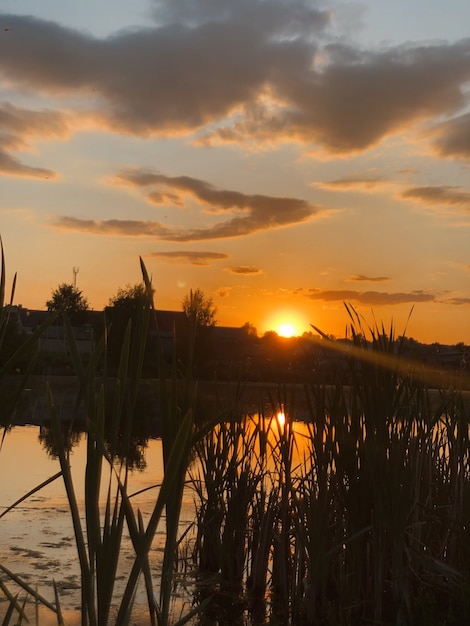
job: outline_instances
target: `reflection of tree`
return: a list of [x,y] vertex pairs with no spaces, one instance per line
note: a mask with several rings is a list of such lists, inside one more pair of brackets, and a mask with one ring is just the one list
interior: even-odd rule
[[58,446],[55,438],[53,429],[47,425],[40,425],[39,441],[51,458],[57,458],[59,455],[59,450],[62,449],[66,454],[71,452],[74,446],[76,446],[80,441],[82,433],[80,429],[76,428],[72,422],[66,422],[62,422],[61,435],[61,440]]
[[106,443],[107,450],[114,460],[118,460],[130,470],[144,471],[147,467],[147,462],[145,456],[145,451],[148,445],[148,437],[143,435],[133,435],[129,436],[119,435],[115,442],[113,451],[110,444]]
[[[132,470],[143,471],[147,468],[147,464],[145,456],[145,451],[148,445],[148,436],[140,434],[133,434],[129,436],[119,434],[116,439],[113,446],[106,440],[104,443],[106,451],[114,460],[126,465],[128,469]],[[39,435],[39,441],[50,457],[56,459],[59,455],[59,450],[62,448],[66,454],[70,453],[76,445],[78,445],[82,438],[83,430],[78,428],[71,422],[62,421],[61,426],[61,440],[58,446],[55,440],[53,428],[47,425],[41,425]]]

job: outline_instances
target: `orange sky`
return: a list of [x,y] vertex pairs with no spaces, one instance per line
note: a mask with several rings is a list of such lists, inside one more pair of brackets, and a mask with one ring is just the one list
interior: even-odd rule
[[469,167],[470,3],[459,0],[421,0],[401,1],[369,0],[359,3],[271,0],[154,0],[83,2],[73,7],[58,0],[3,0],[0,17],[0,127],[1,233],[10,277],[18,271],[17,302],[31,308],[43,308],[54,286],[75,280],[95,310],[103,308],[120,287],[140,281],[139,255],[143,258],[154,281],[157,308],[178,310],[189,289],[201,288],[218,306],[218,324],[239,326],[250,321],[261,333],[289,322],[301,333],[313,325],[341,337],[349,320],[343,302],[351,303],[368,321],[380,320],[402,332],[413,309],[406,333],[419,341],[470,342],[470,204]]

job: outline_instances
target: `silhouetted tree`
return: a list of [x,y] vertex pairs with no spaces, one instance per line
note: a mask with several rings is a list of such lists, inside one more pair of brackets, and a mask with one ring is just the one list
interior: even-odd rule
[[194,292],[191,290],[189,295],[185,296],[182,302],[182,308],[189,320],[194,318],[198,326],[206,327],[215,326],[217,309],[215,306],[211,297],[206,296],[202,290],[198,288]]
[[89,304],[87,298],[83,296],[82,291],[71,284],[63,283],[53,290],[51,299],[46,302],[46,307],[49,312],[58,311],[67,315],[72,324],[78,324],[82,322],[83,318],[83,313],[89,309]]
[[255,326],[251,323],[250,322],[246,322],[242,327],[242,328],[246,333],[247,336],[251,338],[257,338],[258,336],[257,330]]
[[[136,337],[136,332],[143,332],[148,333],[148,327],[143,328],[144,316],[145,309],[152,307],[153,293],[149,293],[144,283],[138,283],[134,285],[127,285],[123,288],[119,288],[117,292],[109,301],[109,306],[105,309],[106,317],[106,321],[110,329],[108,340],[108,355],[113,363],[117,365],[121,353],[122,343],[127,326],[130,320],[132,326],[131,333],[131,341],[133,344]],[[147,352],[149,351],[148,340],[148,335],[146,339],[147,347]]]
[[109,301],[109,306],[128,318],[132,318],[138,311],[152,305],[153,292],[149,294],[144,283],[138,283],[134,285],[128,285],[124,288],[119,288],[115,296],[111,297]]

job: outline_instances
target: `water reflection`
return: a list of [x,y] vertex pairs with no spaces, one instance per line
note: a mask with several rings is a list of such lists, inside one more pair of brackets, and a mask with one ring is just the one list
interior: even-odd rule
[[[390,617],[394,613],[395,601],[393,584],[401,575],[413,593],[420,593],[414,571],[441,590],[444,570],[450,599],[457,588],[447,572],[467,572],[469,538],[468,493],[462,489],[470,477],[469,416],[437,413],[426,420],[420,410],[410,417],[393,414],[381,422],[360,411],[352,412],[342,400],[335,410],[326,411],[321,397],[315,419],[308,423],[291,421],[288,410],[234,417],[211,428],[194,446],[181,517],[175,614],[210,597],[210,602],[192,623],[200,626],[259,625],[275,618],[277,623],[327,623],[327,613],[334,606],[336,623],[372,623],[370,604],[370,573],[375,566],[385,584],[374,591]],[[0,560],[51,596],[51,578],[58,580],[65,608],[71,611],[78,605],[80,580],[68,506],[62,483],[56,481],[4,517],[0,526]],[[38,430],[30,428],[15,428],[8,434],[0,458],[0,475],[12,477],[2,485],[2,503],[8,504],[58,470],[49,443],[52,433],[40,429],[42,447],[37,445]],[[147,524],[163,477],[161,440],[142,437],[116,439],[114,448],[138,470],[129,475],[129,492],[138,494],[131,502]],[[83,480],[86,462],[86,437],[70,433],[68,445],[79,504],[83,508]],[[158,527],[149,557],[152,574],[158,587],[165,528]],[[135,551],[128,541],[124,546],[117,582],[117,594]],[[144,625],[146,600],[144,590],[138,590],[134,623]],[[451,504],[462,521],[459,527],[447,513]],[[436,568],[436,563],[444,563],[446,570]]]
[[[147,469],[146,452],[150,435],[138,433],[134,434],[126,435],[119,433],[112,437],[105,439],[104,444],[106,451],[113,460],[127,466],[131,471],[136,470],[143,472]],[[53,459],[58,459],[60,450],[63,449],[66,454],[70,454],[74,448],[80,443],[85,434],[82,427],[78,425],[74,421],[64,420],[61,423],[60,442],[58,446],[53,429],[47,421],[39,426],[39,441],[46,452]]]
[[[206,550],[211,550],[207,536],[209,508],[203,506],[196,515],[194,484],[188,487],[184,495],[181,523],[181,535],[191,527],[181,544],[181,580],[186,579],[183,586],[195,580],[193,573],[198,571],[203,574],[213,567],[218,578],[215,584],[206,575],[198,577],[198,582],[189,595],[180,594],[178,610],[211,595],[211,603],[196,621],[202,626],[213,624],[227,625],[246,624],[248,613],[254,623],[262,623],[266,612],[264,593],[255,593],[255,585],[245,594],[245,557],[240,539],[245,543],[247,518],[236,519],[240,504],[248,514],[249,501],[240,499],[245,484],[251,494],[250,489],[259,487],[259,478],[249,488],[249,482],[260,469],[256,464],[256,458],[264,458],[273,472],[276,468],[274,451],[289,433],[304,431],[304,426],[284,424],[275,416],[268,418],[253,416],[243,423],[246,430],[243,441],[234,422],[215,428],[213,434],[222,433],[231,440],[234,454],[227,475],[238,482],[238,495],[234,490],[232,501],[220,506],[231,506],[229,522],[222,516],[213,528],[213,536],[235,558],[225,561],[221,568],[222,580],[218,572],[220,563],[204,564],[195,553],[196,535],[204,528],[206,532]],[[52,579],[57,581],[63,608],[68,617],[68,624],[79,623],[75,610],[80,602],[80,573],[76,556],[76,549],[66,493],[61,478],[23,502],[0,521],[0,561],[33,585],[46,597],[53,598]],[[2,485],[2,506],[7,506],[58,471],[57,449],[50,424],[44,424],[40,427],[28,426],[14,428],[9,432],[0,455],[0,475],[9,475],[12,467],[19,468],[10,482]],[[163,477],[161,440],[138,434],[128,438],[120,435],[113,444],[117,462],[126,462],[131,469],[129,477],[129,493],[139,493],[131,501],[141,512],[145,524],[151,512]],[[79,506],[83,508],[87,436],[70,422],[63,421],[62,442],[69,455]],[[164,537],[162,528],[157,531],[150,555],[152,574],[158,581]],[[135,551],[128,541],[121,556],[122,574]],[[141,589],[136,599],[136,615],[140,614],[147,601]],[[238,456],[247,460],[245,472],[237,475]],[[277,487],[267,481],[263,489],[277,495]],[[201,459],[196,456],[191,467],[191,472],[196,472]],[[249,441],[254,445],[255,456],[245,446]],[[118,573],[117,593],[123,593],[119,586],[122,575]],[[219,450],[217,454],[222,467],[224,453]],[[6,609],[0,598],[0,617]],[[197,519],[199,530],[191,525]],[[226,533],[221,534],[225,523]]]
[[68,455],[72,450],[81,440],[83,431],[79,428],[75,427],[74,422],[70,421],[67,422],[63,421],[61,431],[60,444],[58,445],[52,428],[47,425],[41,425],[39,428],[39,432],[38,439],[44,449],[52,459],[57,459],[59,456],[59,451],[62,449]]
[[[62,480],[60,478],[27,499],[9,512],[0,521],[0,562],[35,588],[47,599],[53,601],[52,579],[57,582],[63,609],[68,616],[67,625],[80,623],[77,608],[80,604],[80,572],[69,505]],[[0,514],[19,498],[60,470],[49,427],[22,426],[11,429],[5,439],[0,455],[0,476],[9,478],[1,483]],[[137,494],[131,499],[135,508],[140,510],[145,524],[153,509],[163,475],[161,441],[143,436],[133,438],[131,447],[125,447],[132,456],[126,457],[135,470],[129,473],[129,494]],[[71,468],[79,507],[84,510],[84,481],[86,462],[86,435],[68,427],[64,432],[67,447],[70,451]],[[123,593],[128,564],[134,557],[134,549],[125,536],[116,583],[116,597]],[[161,565],[161,551],[164,539],[163,528],[158,528],[150,553],[151,570],[157,581]],[[189,496],[183,502],[181,522],[184,528],[194,519],[192,501]],[[136,597],[137,615],[146,602],[145,593],[140,588]],[[41,608],[41,625],[51,623],[51,611]],[[0,624],[4,617],[7,606],[4,595],[0,594]],[[35,624],[34,607],[30,601],[27,612]],[[107,495],[104,483],[102,496]]]

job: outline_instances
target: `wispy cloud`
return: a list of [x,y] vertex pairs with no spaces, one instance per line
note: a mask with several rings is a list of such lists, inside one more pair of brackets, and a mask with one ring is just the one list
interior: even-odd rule
[[184,207],[189,196],[200,205],[202,211],[209,213],[233,216],[210,227],[198,229],[170,228],[157,221],[121,220],[117,219],[105,220],[92,220],[73,217],[57,217],[53,224],[60,228],[104,235],[141,236],[155,237],[163,240],[183,242],[218,239],[243,236],[260,231],[289,226],[306,221],[321,211],[309,202],[296,198],[268,196],[259,194],[245,194],[236,191],[219,189],[204,181],[186,176],[172,177],[141,170],[129,170],[120,174],[114,179],[122,184],[126,184],[146,190],[149,201],[156,204],[169,203],[179,207]]
[[470,113],[458,116],[444,123],[439,124],[436,128],[437,139],[435,141],[434,145],[438,153],[446,157],[455,157],[465,159],[470,158]]
[[160,258],[165,260],[169,260],[173,262],[202,266],[208,266],[213,261],[224,260],[228,258],[228,254],[206,251],[170,251],[166,252],[154,252],[147,255],[146,256],[154,258]]
[[[29,16],[1,15],[2,23],[9,23],[10,31],[0,38],[0,71],[7,89],[21,89],[48,97],[51,101],[77,97],[76,118],[94,115],[104,128],[143,136],[198,132],[204,142],[291,141],[320,146],[329,153],[344,154],[365,150],[386,138],[442,116],[462,114],[466,103],[464,88],[470,77],[469,55],[470,41],[392,47],[381,50],[365,50],[330,42],[330,14],[299,2],[230,0],[219,3],[198,1],[194,7],[186,2],[173,2],[158,13],[159,25],[124,31],[102,39]],[[444,154],[468,155],[468,117],[458,118],[441,127],[438,145]]]
[[351,302],[356,302],[369,305],[392,305],[421,302],[428,302],[435,301],[435,295],[421,291],[414,291],[407,293],[399,292],[395,293],[372,291],[334,290],[323,290],[316,287],[311,289],[305,289],[301,290],[304,295],[314,300]]
[[261,269],[255,266],[251,265],[241,265],[237,266],[227,267],[226,270],[230,272],[235,274],[256,275],[263,273]]
[[0,174],[4,174],[47,179],[56,177],[56,173],[51,170],[27,166],[17,159],[0,149]]
[[350,276],[348,280],[354,282],[382,282],[390,280],[390,277],[384,276],[371,276],[359,274],[360,275],[354,275]]
[[52,170],[44,168],[32,167],[25,164],[17,157],[12,155],[13,151],[29,150],[33,140],[38,137],[42,139],[55,138],[64,138],[69,135],[69,126],[65,115],[49,110],[36,111],[29,109],[16,107],[8,103],[2,103],[0,107],[0,138],[1,142],[0,155],[0,174],[27,176],[39,178],[55,178],[56,174]]
[[454,298],[445,299],[440,301],[444,304],[447,304],[460,306],[461,305],[470,304],[470,298],[460,297],[452,297]]
[[255,232],[293,225],[310,219],[321,210],[305,200],[296,198],[270,196],[259,194],[246,194],[233,190],[219,189],[205,181],[187,176],[171,177],[146,170],[134,170],[122,171],[115,179],[119,183],[145,189],[149,201],[158,204],[169,203],[179,207],[185,207],[188,197],[199,204],[202,210],[208,213],[233,216],[210,227],[199,229],[170,229],[158,235],[163,239],[182,242],[244,236]]
[[455,206],[466,210],[470,210],[470,192],[461,187],[455,186],[427,186],[423,187],[414,187],[406,189],[399,194],[402,198],[414,200],[426,205],[449,206]]
[[353,191],[370,192],[380,190],[389,186],[391,182],[387,178],[379,176],[363,176],[357,175],[329,181],[316,182],[313,186],[323,189],[335,191]]
[[170,230],[159,222],[132,220],[121,220],[117,219],[105,220],[93,220],[59,216],[53,221],[53,225],[64,230],[83,232],[91,234],[113,236],[128,236],[132,237],[141,236],[164,238],[169,234]]

